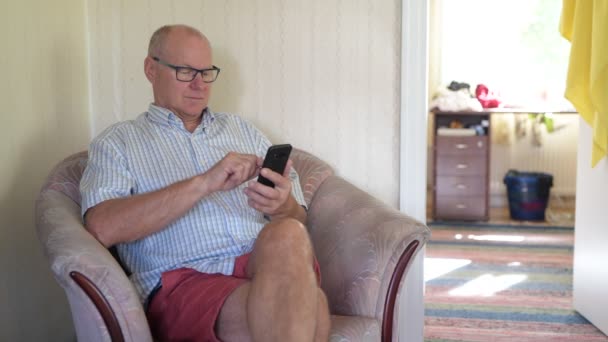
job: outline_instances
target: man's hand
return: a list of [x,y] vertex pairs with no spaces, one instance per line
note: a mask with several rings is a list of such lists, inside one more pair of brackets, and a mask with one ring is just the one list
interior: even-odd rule
[[264,185],[256,181],[250,181],[247,188],[244,189],[245,193],[249,199],[248,205],[272,217],[288,217],[286,216],[296,217],[301,208],[291,194],[292,186],[289,176],[293,161],[289,160],[282,175],[264,167],[259,173],[275,184],[274,188]]
[[205,179],[205,187],[208,194],[218,191],[224,191],[233,189],[241,184],[257,175],[258,165],[259,161],[257,156],[248,154],[241,154],[233,152],[230,152],[220,161],[205,173],[202,175]]

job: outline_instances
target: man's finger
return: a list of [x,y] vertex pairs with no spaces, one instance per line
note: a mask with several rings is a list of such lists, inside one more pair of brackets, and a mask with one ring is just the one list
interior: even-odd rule
[[271,205],[273,200],[266,197],[250,189],[247,189],[245,193],[249,199],[253,201],[257,204],[266,207]]
[[251,181],[248,185],[248,189],[249,189],[254,192],[258,193],[266,198],[275,199],[279,197],[279,195],[276,189],[266,186],[256,181]]
[[291,183],[288,177],[287,178],[282,175],[267,168],[263,168],[260,172],[262,176],[266,177],[266,178],[274,183],[276,187],[280,187],[283,188],[287,186],[287,183]]

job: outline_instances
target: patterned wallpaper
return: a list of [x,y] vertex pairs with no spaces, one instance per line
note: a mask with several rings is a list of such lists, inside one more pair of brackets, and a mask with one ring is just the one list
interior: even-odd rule
[[297,147],[311,152],[328,162],[345,178],[391,205],[398,206],[399,176],[399,159],[400,0],[312,0],[308,1],[280,0],[221,1],[201,0],[158,1],[150,0],[89,0],[88,5],[89,43],[91,78],[92,131],[94,135],[113,122],[133,118],[146,109],[151,99],[151,88],[142,73],[149,35],[162,24],[183,23],[196,27],[208,36],[214,48],[214,63],[222,69],[219,79],[214,85],[211,107],[216,111],[226,111],[238,114],[252,121],[276,143],[288,142]]

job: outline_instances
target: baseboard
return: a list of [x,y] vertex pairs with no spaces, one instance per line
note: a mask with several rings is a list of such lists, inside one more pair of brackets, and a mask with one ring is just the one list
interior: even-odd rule
[[[566,205],[574,207],[575,199],[575,192],[570,189],[564,189],[554,188],[556,189],[551,189],[550,194],[549,204],[552,205],[558,204],[561,206]],[[489,206],[494,208],[499,207],[508,207],[508,201],[506,189],[503,186],[503,189],[494,189],[489,195]],[[433,195],[433,190],[431,186],[427,186],[427,200],[430,204],[430,200]]]
[[[574,206],[575,200],[575,194],[569,191],[555,191],[551,190],[550,195],[549,201],[549,205],[569,205]],[[490,193],[489,198],[489,203],[490,207],[508,207],[508,200],[506,191],[502,191],[498,193]]]

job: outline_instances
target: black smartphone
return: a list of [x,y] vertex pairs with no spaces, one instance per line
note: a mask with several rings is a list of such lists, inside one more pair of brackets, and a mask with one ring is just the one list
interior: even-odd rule
[[[267,168],[271,170],[280,174],[283,174],[284,171],[289,158],[292,147],[290,144],[282,144],[280,145],[276,145],[270,146],[266,154],[265,158],[263,162],[262,168]],[[259,174],[258,181],[263,184],[274,188],[275,184],[266,178]]]

